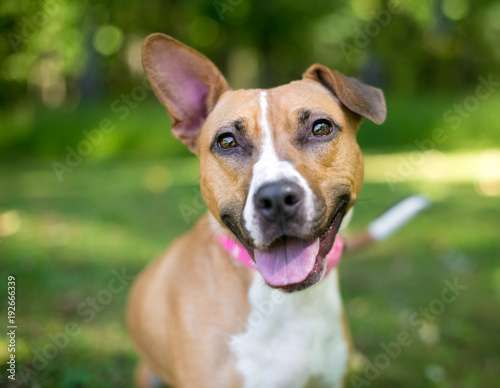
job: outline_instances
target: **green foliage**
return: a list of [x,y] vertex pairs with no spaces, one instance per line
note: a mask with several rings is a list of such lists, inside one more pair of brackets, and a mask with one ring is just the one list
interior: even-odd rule
[[450,122],[443,117],[444,113],[469,95],[473,95],[479,78],[497,74],[500,40],[497,18],[500,9],[496,1],[409,1],[355,0],[336,2],[321,0],[293,3],[283,1],[261,2],[222,0],[124,2],[69,2],[60,0],[30,1],[4,0],[0,6],[0,30],[5,38],[0,43],[0,158],[26,157],[52,159],[67,155],[67,147],[75,148],[85,136],[81,133],[98,127],[102,119],[109,118],[116,127],[87,159],[109,158],[124,152],[147,156],[178,155],[187,153],[178,143],[170,141],[166,115],[151,93],[127,108],[126,117],[111,105],[116,101],[124,108],[123,96],[147,85],[141,65],[140,48],[143,38],[151,32],[165,32],[203,52],[217,64],[234,87],[272,86],[295,79],[312,63],[319,62],[383,87],[388,99],[389,113],[383,136],[367,122],[359,138],[365,149],[394,151],[414,148],[414,140],[425,138],[436,128],[442,128],[450,136],[440,149],[460,147],[485,148],[498,141],[499,123],[493,109],[498,102],[498,91],[461,122],[458,129],[450,129]]
[[362,75],[366,80],[398,93],[410,93],[424,90],[456,92],[474,84],[476,76],[494,72],[500,60],[500,32],[497,21],[500,10],[497,1],[443,0],[412,1],[402,0],[355,0],[336,2],[321,0],[291,3],[283,0],[268,2],[251,2],[247,0],[201,0],[186,2],[153,0],[146,2],[69,2],[61,0],[28,1],[4,0],[0,6],[0,32],[5,37],[0,43],[0,102],[11,105],[27,96],[52,108],[98,97],[107,97],[132,86],[142,74],[140,63],[140,43],[151,32],[167,33],[205,53],[217,64],[237,87],[273,86],[298,77],[311,63],[319,62],[353,75]]
[[[95,143],[90,154],[83,158],[85,162],[107,160],[125,154],[139,158],[188,155],[189,151],[178,141],[174,139],[169,129],[168,115],[160,103],[150,97],[124,113],[111,110],[112,102],[97,103],[85,105],[73,112],[61,111],[56,115],[43,108],[21,104],[12,109],[0,111],[0,160],[9,160],[23,158],[33,158],[44,160],[49,168],[51,162],[58,161],[63,162],[68,152],[67,147],[76,150],[80,143],[87,140],[85,133],[99,128],[100,122],[104,119],[109,119],[115,128],[112,132],[104,133],[101,141]],[[436,128],[441,128],[445,133],[445,140],[436,145],[436,149],[444,151],[459,149],[485,149],[500,144],[500,119],[495,113],[495,108],[500,102],[500,93],[494,92],[490,98],[480,102],[475,110],[465,112],[467,117],[460,116],[459,124],[445,119],[444,114],[451,109],[453,117],[455,104],[463,105],[464,99],[474,94],[464,95],[387,95],[388,117],[382,127],[365,120],[358,135],[358,139],[365,152],[394,152],[419,149],[414,141],[429,139]],[[120,102],[121,108],[126,105]]]

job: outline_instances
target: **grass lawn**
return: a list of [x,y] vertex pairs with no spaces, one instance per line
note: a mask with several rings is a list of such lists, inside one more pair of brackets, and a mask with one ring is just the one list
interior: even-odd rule
[[[197,160],[190,158],[163,160],[116,160],[99,163],[88,160],[58,183],[49,163],[21,162],[0,166],[0,268],[1,288],[5,290],[9,273],[16,277],[17,381],[27,379],[27,387],[129,387],[136,356],[124,324],[124,309],[131,281],[126,276],[136,275],[147,262],[162,252],[172,239],[191,227],[201,212],[197,179]],[[499,232],[500,209],[498,197],[481,197],[471,183],[401,181],[393,192],[385,182],[368,180],[363,189],[350,230],[358,230],[396,201],[416,192],[431,194],[434,203],[431,208],[388,240],[369,250],[345,256],[341,268],[342,291],[356,346],[372,367],[359,365],[346,387],[497,387],[500,376],[500,338],[498,334],[500,289]],[[6,380],[7,336],[0,336],[0,387]],[[455,282],[466,287],[456,295],[444,290]],[[110,281],[118,276],[124,289],[111,292]],[[6,298],[1,292],[0,310],[5,318]],[[393,344],[404,336],[404,346]]]

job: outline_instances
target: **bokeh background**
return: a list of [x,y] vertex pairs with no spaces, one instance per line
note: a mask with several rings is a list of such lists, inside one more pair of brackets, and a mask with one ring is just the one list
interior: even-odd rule
[[[497,387],[500,380],[500,339],[498,335],[500,287],[499,239],[500,199],[500,2],[492,0],[373,0],[251,1],[247,0],[131,1],[2,0],[0,7],[0,317],[6,327],[7,275],[15,275],[17,284],[16,386],[34,387],[129,387],[136,356],[124,326],[124,308],[132,278],[176,237],[191,227],[204,210],[198,189],[198,161],[170,134],[168,116],[150,91],[141,66],[140,49],[142,40],[152,32],[165,32],[206,54],[221,69],[233,87],[272,87],[299,78],[308,65],[318,62],[384,89],[388,105],[388,121],[379,127],[365,121],[357,137],[365,153],[366,181],[349,232],[359,231],[389,206],[408,195],[418,193],[429,195],[433,206],[383,244],[345,257],[341,267],[342,292],[360,360],[347,383],[347,387]],[[0,386],[7,386],[8,336],[0,335]],[[386,348],[407,331],[412,342],[396,354]],[[449,282],[464,285],[452,303],[442,301]]]

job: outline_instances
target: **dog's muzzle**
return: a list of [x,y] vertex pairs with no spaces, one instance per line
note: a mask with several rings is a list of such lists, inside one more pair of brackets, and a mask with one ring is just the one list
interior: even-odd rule
[[267,183],[260,187],[254,195],[254,201],[256,214],[259,219],[260,228],[265,234],[265,240],[269,243],[281,235],[300,236],[303,232],[305,216],[305,203],[304,199],[305,195],[304,189],[295,182],[288,180],[281,180],[275,182]]

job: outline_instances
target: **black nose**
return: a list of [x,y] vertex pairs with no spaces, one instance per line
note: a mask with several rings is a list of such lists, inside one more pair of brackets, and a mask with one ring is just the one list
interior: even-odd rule
[[254,195],[254,200],[256,208],[262,215],[271,220],[284,220],[295,215],[303,200],[304,193],[301,187],[296,183],[289,181],[279,181],[277,182],[269,183],[262,186]]

